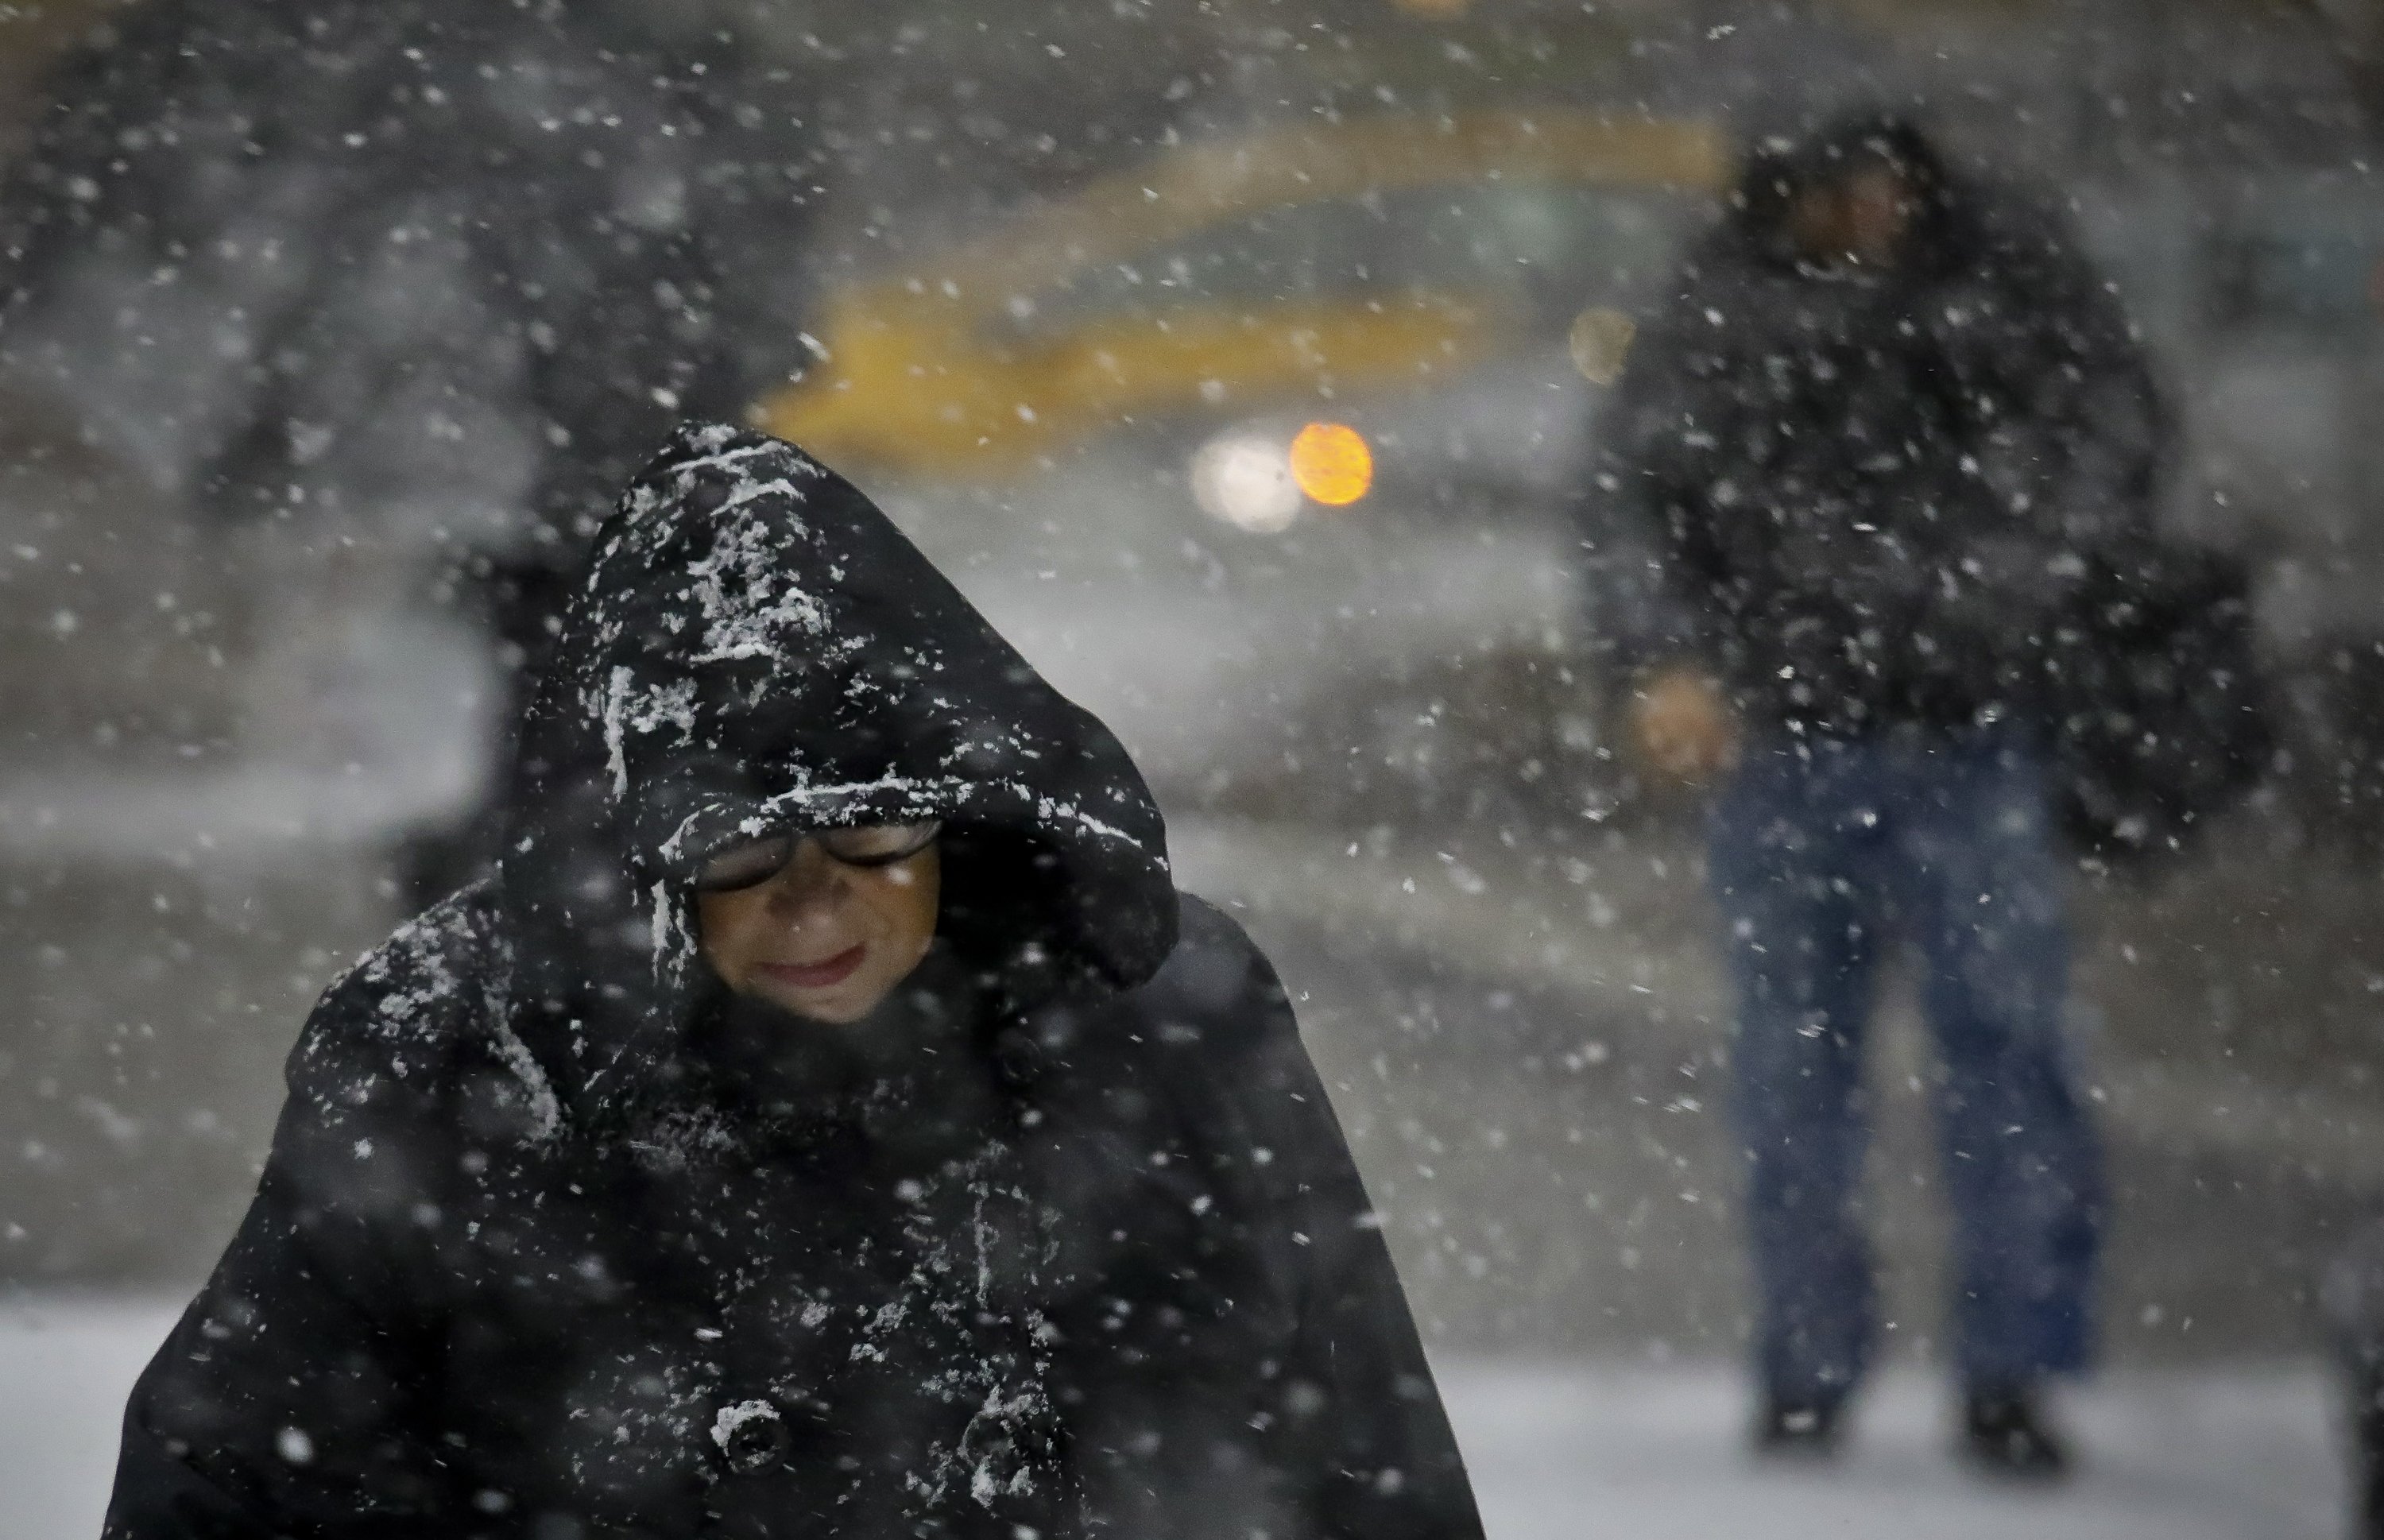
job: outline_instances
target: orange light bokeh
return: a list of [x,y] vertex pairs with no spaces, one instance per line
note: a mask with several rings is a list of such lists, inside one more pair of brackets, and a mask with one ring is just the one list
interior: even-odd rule
[[1364,497],[1372,484],[1374,466],[1371,447],[1357,430],[1343,424],[1320,422],[1306,425],[1292,441],[1289,451],[1290,474],[1300,490],[1315,502],[1329,506],[1347,506]]

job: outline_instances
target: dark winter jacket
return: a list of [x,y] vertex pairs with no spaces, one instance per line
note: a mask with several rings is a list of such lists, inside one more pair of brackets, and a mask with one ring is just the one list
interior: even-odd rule
[[[1645,327],[1621,385],[1595,503],[1654,541],[1665,635],[1634,639],[1644,653],[1677,645],[1718,666],[1753,725],[1856,733],[1897,721],[1950,726],[2045,712],[2045,664],[2092,575],[2127,566],[2151,538],[2151,503],[2166,437],[2163,415],[2126,318],[2056,220],[1953,175],[1909,127],[1882,119],[1851,126],[1802,150],[1757,156],[1728,217],[1683,266],[1671,301]],[[1920,194],[1900,261],[1886,271],[1819,268],[1798,258],[1785,227],[1797,193],[1868,157],[1898,165]]]
[[[107,1534],[118,1540],[205,1536],[1186,1535],[1474,1540],[1479,1534],[1463,1472],[1372,1214],[1271,969],[1229,918],[1173,888],[1158,811],[1114,739],[1047,687],[856,491],[780,442],[717,427],[685,430],[607,522],[522,737],[502,873],[413,922],[325,996],[290,1062],[291,1096],[255,1203],[218,1269],[134,1391]],[[724,996],[699,955],[687,874],[706,849],[740,828],[942,816],[946,905],[930,961],[860,1028],[825,1030]]]

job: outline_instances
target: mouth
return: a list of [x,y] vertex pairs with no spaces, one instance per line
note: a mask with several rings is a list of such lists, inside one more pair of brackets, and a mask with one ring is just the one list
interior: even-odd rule
[[808,963],[762,963],[757,965],[759,972],[776,981],[800,988],[813,989],[829,987],[850,977],[865,958],[866,943],[857,943],[849,949],[819,962]]

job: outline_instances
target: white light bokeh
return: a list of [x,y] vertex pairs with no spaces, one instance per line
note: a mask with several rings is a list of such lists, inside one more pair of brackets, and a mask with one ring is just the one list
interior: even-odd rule
[[1222,434],[1207,442],[1194,456],[1189,472],[1195,502],[1210,515],[1253,533],[1275,533],[1291,526],[1305,501],[1293,477],[1286,445],[1271,436],[1241,429]]

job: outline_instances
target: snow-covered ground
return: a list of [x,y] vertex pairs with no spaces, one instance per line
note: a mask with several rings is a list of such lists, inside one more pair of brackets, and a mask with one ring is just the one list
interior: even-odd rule
[[2076,1392],[2064,1407],[2086,1461],[2079,1479],[2054,1490],[2018,1489],[1972,1476],[1949,1459],[1941,1386],[1913,1369],[1890,1372],[1869,1395],[1846,1457],[1831,1466],[1759,1465],[1744,1452],[1745,1390],[1729,1365],[1625,1367],[1608,1363],[1460,1360],[1442,1365],[1443,1387],[1468,1458],[1491,1540],[2331,1540],[2344,1533],[2342,1480],[2331,1436],[2324,1375],[2315,1365],[2124,1372]]
[[130,1384],[174,1319],[174,1307],[153,1302],[77,1300],[55,1303],[17,1299],[0,1305],[0,1540],[93,1540],[97,1535],[113,1467],[118,1419]]
[[[2067,1408],[2090,1462],[2080,1479],[2055,1492],[2017,1491],[1968,1477],[1945,1457],[1939,1388],[1917,1371],[1890,1372],[1869,1398],[1848,1458],[1831,1468],[1757,1468],[1741,1450],[1743,1390],[1726,1365],[1629,1367],[1602,1362],[1456,1359],[1441,1364],[1445,1389],[1471,1463],[1493,1540],[1840,1540],[1918,1536],[1943,1540],[2328,1540],[2341,1533],[2341,1475],[2331,1442],[2324,1374],[2310,1365],[2125,1372],[2077,1394]],[[0,1304],[0,1540],[86,1540],[96,1534],[112,1463],[117,1418],[128,1385],[172,1317],[159,1303],[75,1301]]]

